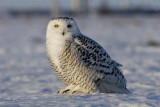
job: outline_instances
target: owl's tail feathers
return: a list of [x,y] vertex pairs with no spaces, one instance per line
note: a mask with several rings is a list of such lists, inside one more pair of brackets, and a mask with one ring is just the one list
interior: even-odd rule
[[130,92],[127,88],[126,90],[126,94],[131,94],[131,90]]
[[111,60],[110,63],[111,64],[116,67],[118,68],[123,66],[124,65],[120,64],[117,62],[113,60]]
[[100,85],[100,92],[103,93],[116,93],[127,94],[131,93],[128,89],[124,88],[121,88],[113,84],[109,84],[102,82]]

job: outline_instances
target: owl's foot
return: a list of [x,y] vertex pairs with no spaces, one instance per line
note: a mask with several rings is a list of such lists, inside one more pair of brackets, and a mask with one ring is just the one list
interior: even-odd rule
[[74,95],[78,95],[87,94],[83,92],[78,90],[75,90],[74,92],[73,90],[71,94]]
[[57,93],[58,94],[65,94],[76,95],[89,94],[89,92],[81,88],[79,87],[81,86],[76,85],[78,86],[75,86],[71,84],[64,89],[59,90]]
[[75,95],[88,94],[86,93],[85,93],[79,90],[74,90],[74,91],[70,89],[62,89],[58,91],[57,94],[66,94]]
[[71,90],[69,89],[62,89],[58,91],[57,94],[66,94]]
[[74,88],[74,85],[71,84],[64,89],[59,90],[57,93],[58,94],[71,94],[72,90],[70,90]]

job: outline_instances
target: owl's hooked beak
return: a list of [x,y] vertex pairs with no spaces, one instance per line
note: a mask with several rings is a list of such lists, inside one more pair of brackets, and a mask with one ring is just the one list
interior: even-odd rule
[[63,29],[62,35],[64,36],[66,33],[66,29]]
[[63,36],[67,33],[69,32],[65,29],[63,29],[62,34]]
[[65,31],[64,32],[63,30],[62,35],[65,35]]

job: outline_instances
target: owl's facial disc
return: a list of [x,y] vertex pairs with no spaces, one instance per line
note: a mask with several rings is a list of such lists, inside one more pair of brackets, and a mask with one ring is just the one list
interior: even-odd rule
[[54,31],[61,34],[61,35],[65,36],[65,34],[70,33],[70,34],[74,33],[73,24],[73,22],[69,21],[70,22],[62,21],[56,21],[54,24],[54,21],[52,27],[53,25],[52,29],[53,27],[53,31]]
[[81,34],[80,33],[79,29],[75,21],[73,20],[75,19],[69,18],[63,18],[59,17],[61,18],[55,18],[50,21],[48,25],[47,32],[47,36],[46,34],[47,38],[48,38],[55,40],[63,40],[61,39],[67,40],[72,39],[73,36]]

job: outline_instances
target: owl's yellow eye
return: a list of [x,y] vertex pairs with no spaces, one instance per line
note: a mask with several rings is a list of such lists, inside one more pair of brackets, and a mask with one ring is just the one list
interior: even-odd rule
[[56,24],[56,25],[53,26],[56,28],[58,28],[60,26]]

